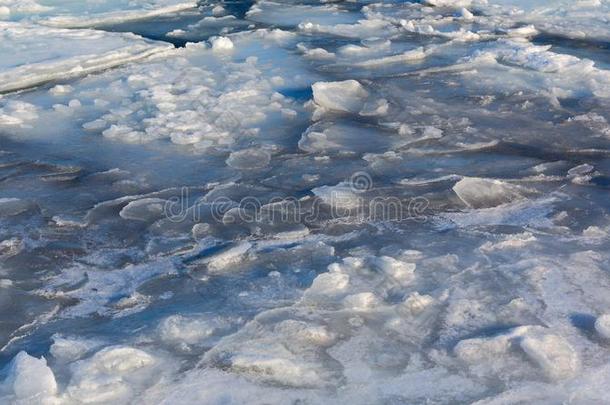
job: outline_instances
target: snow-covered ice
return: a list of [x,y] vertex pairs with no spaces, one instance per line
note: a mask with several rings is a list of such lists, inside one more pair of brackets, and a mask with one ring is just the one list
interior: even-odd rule
[[32,0],[0,0],[0,402],[19,404],[140,403],[193,404],[290,403],[417,404],[608,403],[610,332],[610,221],[608,195],[610,180],[610,61],[607,56],[610,2],[603,0],[428,0],[415,2],[321,1],[194,2],[175,0],[107,0],[91,2]]
[[54,81],[66,80],[111,68],[130,62],[136,61],[158,53],[167,51],[171,47],[166,44],[147,40],[132,34],[112,33],[90,30],[73,30],[50,28],[35,25],[0,22],[0,53],[4,56],[0,62],[0,93],[24,89]]
[[79,1],[64,0],[60,1],[48,0],[1,0],[0,5],[1,9],[0,18],[16,21],[23,20],[33,20],[45,25],[60,27],[80,28],[145,19],[160,15],[174,13],[183,10],[192,9],[197,6],[197,1],[173,0],[123,0]]

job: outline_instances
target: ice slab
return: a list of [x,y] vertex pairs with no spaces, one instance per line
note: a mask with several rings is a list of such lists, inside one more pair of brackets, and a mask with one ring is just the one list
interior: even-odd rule
[[[294,5],[308,16],[311,25],[276,2],[257,3],[266,12],[250,18],[284,18],[286,31],[269,29],[230,34],[244,23],[229,3],[206,5],[213,13],[193,30],[213,26],[215,38],[150,59],[52,87],[3,96],[0,102],[0,125],[6,153],[0,151],[0,179],[7,194],[0,203],[0,306],[18,303],[18,317],[44,299],[58,308],[6,336],[6,359],[31,346],[47,357],[57,385],[53,401],[74,401],[172,403],[281,401],[308,403],[607,403],[608,229],[608,78],[601,51],[586,47],[549,45],[536,22],[522,26],[524,14],[476,1],[432,0],[370,4]],[[367,201],[388,198],[413,216],[404,219],[363,217],[358,209]],[[239,206],[249,196],[261,203],[262,218],[246,220],[257,208]],[[176,217],[167,218],[161,208],[178,198]],[[577,14],[570,4],[555,2],[566,10],[566,21]],[[12,326],[14,313],[0,312]],[[523,1],[520,8],[544,6]],[[12,384],[2,395],[15,396]],[[69,326],[72,336],[57,336]],[[291,216],[284,223],[275,213]],[[29,158],[12,156],[13,149]]]
[[356,80],[348,80],[340,82],[317,82],[312,86],[314,102],[324,108],[345,112],[357,113],[364,105],[364,100],[368,97],[368,93],[364,87]]
[[194,8],[198,5],[196,1],[173,0],[140,0],[136,1],[120,0],[107,0],[92,2],[82,2],[67,0],[56,1],[50,0],[4,0],[0,5],[4,12],[0,15],[0,19],[7,19],[15,21],[22,20],[34,20],[42,24],[59,27],[80,28],[119,23],[150,18],[156,16]]
[[[4,127],[15,133],[34,133],[22,127],[24,119],[31,125],[33,117],[64,122],[69,116],[80,131],[100,135],[110,140],[136,144],[168,139],[176,145],[184,145],[200,151],[212,148],[229,150],[237,153],[241,145],[250,146],[248,141],[263,130],[265,135],[258,145],[279,143],[284,130],[280,123],[293,123],[301,106],[277,91],[285,87],[282,68],[266,69],[267,61],[250,58],[258,47],[268,47],[282,41],[292,41],[291,36],[280,31],[262,30],[240,36],[212,38],[210,47],[202,43],[179,49],[160,47],[163,54],[146,62],[92,76],[72,84],[72,90],[67,94],[61,94],[56,91],[37,99],[39,106],[47,106],[40,110],[25,104],[19,109],[9,104],[4,108],[6,117]],[[246,162],[237,162],[247,156],[245,151],[227,160],[237,168],[245,168]],[[285,52],[279,48],[277,52],[270,52],[268,59],[273,60]],[[9,117],[16,122],[12,126]],[[28,115],[21,110],[32,113]]]
[[481,9],[490,10],[491,14],[498,13],[498,5],[502,13],[517,22],[533,24],[538,29],[546,33],[574,39],[581,39],[597,41],[606,41],[610,39],[610,30],[608,26],[608,18],[610,11],[610,4],[604,0],[579,0],[575,1],[559,0],[549,0],[541,2],[531,2],[519,0],[491,0],[488,5]]
[[65,80],[114,67],[127,63],[143,59],[149,56],[167,51],[171,46],[158,42],[146,40],[133,34],[107,33],[102,31],[49,28],[37,25],[0,22],[0,52],[5,55],[0,62],[0,93],[21,90],[54,81]]
[[8,377],[0,386],[4,390],[10,394],[6,399],[10,398],[14,401],[28,402],[33,403],[37,401],[47,401],[52,400],[58,389],[53,371],[47,365],[45,358],[35,358],[22,351],[14,358],[9,366]]
[[281,26],[297,26],[301,23],[308,23],[330,25],[342,24],[355,22],[355,14],[341,8],[338,4],[312,5],[304,5],[263,0],[255,3],[246,14],[247,20],[270,24],[277,24]]

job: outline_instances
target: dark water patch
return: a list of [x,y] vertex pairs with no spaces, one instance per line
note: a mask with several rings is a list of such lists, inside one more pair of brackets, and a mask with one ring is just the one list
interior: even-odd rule
[[[523,157],[528,157],[550,162],[557,161],[571,161],[576,164],[588,163],[590,159],[602,159],[606,157],[606,153],[591,151],[564,151],[549,149],[528,145],[502,141],[492,147],[488,150],[505,155],[517,155]],[[587,158],[586,161],[582,159]]]
[[190,25],[196,23],[205,16],[199,11],[191,11],[186,13],[179,13],[174,15],[162,16],[150,19],[138,21],[133,21],[97,27],[96,28],[111,32],[130,32],[152,40],[168,42],[172,44],[176,47],[184,47],[188,41],[186,39],[174,37],[167,34],[174,30],[179,29],[185,29]]
[[280,89],[278,92],[282,94],[283,96],[292,98],[300,102],[304,102],[312,99],[313,95],[312,89],[309,86],[304,88],[290,88]]
[[251,0],[245,0],[239,1],[241,0],[232,1],[224,1],[220,3],[225,9],[230,14],[235,16],[239,19],[245,19],[246,14],[247,12],[255,2]]
[[602,40],[590,38],[584,39],[574,39],[547,33],[541,33],[533,38],[532,41],[535,45],[552,45],[552,51],[571,55],[583,59],[589,59],[594,61],[601,65],[605,65],[605,67],[610,67],[610,42]]

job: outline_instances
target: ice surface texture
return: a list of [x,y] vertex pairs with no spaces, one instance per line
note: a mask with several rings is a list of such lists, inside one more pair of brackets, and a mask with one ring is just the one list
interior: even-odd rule
[[0,333],[0,402],[19,404],[201,404],[325,403],[334,404],[595,404],[608,403],[610,332],[610,216],[608,210],[610,119],[609,1],[601,0],[563,1],[469,0],[295,2],[282,0],[246,2],[0,0]]
[[166,44],[145,40],[132,34],[110,33],[92,30],[73,30],[49,28],[36,25],[0,22],[0,51],[3,57],[0,63],[0,93],[25,89],[53,81],[64,80],[115,67],[125,63],[139,60],[171,48]]
[[113,0],[89,1],[58,0],[1,0],[0,5],[0,19],[17,21],[22,20],[33,20],[45,25],[61,27],[81,28],[150,18],[156,16],[194,8],[198,5],[196,1],[173,0]]

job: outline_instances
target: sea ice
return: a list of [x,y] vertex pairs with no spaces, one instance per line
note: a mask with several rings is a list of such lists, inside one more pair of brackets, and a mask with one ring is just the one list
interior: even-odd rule
[[455,184],[453,189],[460,199],[471,208],[488,208],[524,199],[530,191],[518,186],[497,180],[488,179],[464,178]]
[[167,44],[146,40],[131,33],[107,33],[102,31],[84,30],[71,30],[45,27],[31,24],[20,24],[0,21],[0,53],[6,56],[0,62],[0,93],[19,90],[59,80],[65,80],[114,67],[166,51],[171,47]]
[[[50,28],[49,24],[99,27],[177,10],[194,2],[113,0],[88,3],[0,0],[4,53],[17,55],[0,61],[0,74],[6,87],[0,101],[0,185],[0,309],[2,363],[0,402],[107,403],[284,403],[608,403],[608,217],[607,213],[609,64],[602,52],[608,31],[606,1],[430,0],[415,2],[291,2],[262,0],[251,4],[211,3],[159,20],[180,24],[168,37],[202,41],[178,48],[132,35],[93,30]],[[361,209],[376,198],[390,198],[411,215],[406,218],[365,218]]]
[[56,394],[58,389],[54,374],[48,366],[44,358],[35,358],[22,351],[14,357],[9,366],[8,372],[8,376],[0,386],[3,390],[9,394],[9,397],[4,399],[10,401],[13,396],[13,401],[34,403],[39,401],[43,403]]
[[595,329],[599,334],[599,335],[605,339],[610,339],[610,316],[606,314],[605,314],[598,317],[595,322]]
[[31,20],[48,25],[62,27],[78,28],[89,27],[139,20],[165,14],[175,13],[182,10],[193,9],[197,6],[197,1],[173,0],[104,0],[86,3],[70,1],[36,0],[3,0],[1,4],[4,11],[4,17],[13,20]]
[[115,346],[102,349],[89,358],[72,363],[71,367],[73,376],[66,390],[70,398],[77,401],[98,403],[111,401],[118,402],[126,402],[133,398],[137,393],[134,388],[140,388],[141,384],[146,384],[150,381],[159,365],[157,359],[144,351],[130,347],[120,346]]
[[369,93],[365,89],[357,80],[348,80],[340,82],[318,82],[312,85],[313,95],[314,102],[319,106],[326,109],[352,113],[358,113],[364,105],[364,100],[368,97]]

